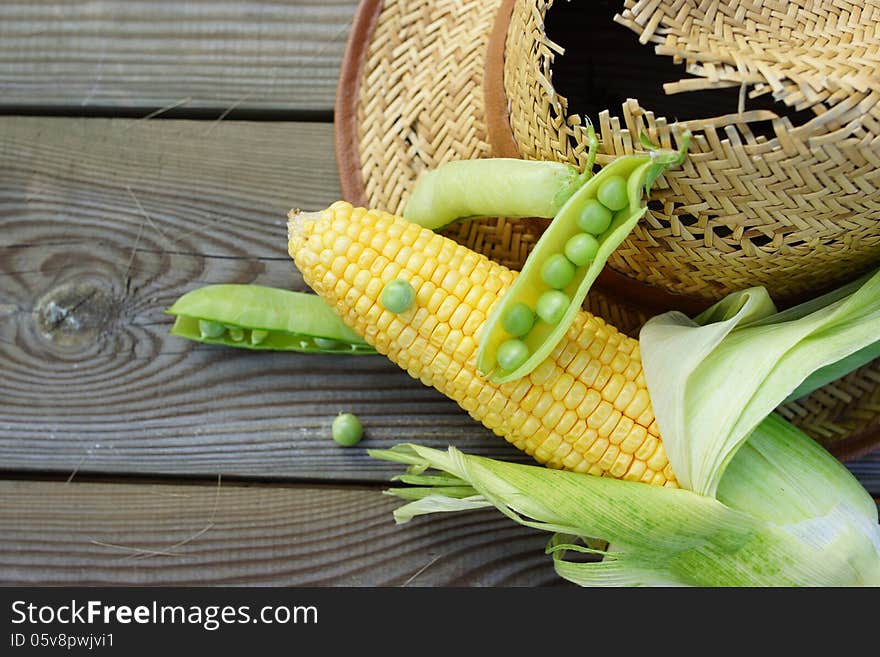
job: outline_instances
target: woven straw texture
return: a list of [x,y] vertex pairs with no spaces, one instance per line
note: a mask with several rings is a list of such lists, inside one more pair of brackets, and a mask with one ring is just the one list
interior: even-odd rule
[[[715,301],[727,291],[765,283],[775,297],[807,291],[819,277],[824,288],[880,262],[880,143],[874,65],[878,56],[877,4],[862,9],[844,2],[807,4],[763,2],[627,1],[620,19],[663,53],[683,59],[699,80],[671,84],[669,91],[746,83],[753,94],[770,92],[801,107],[812,107],[816,120],[800,126],[761,111],[689,122],[695,138],[685,166],[660,178],[652,193],[651,212],[611,260],[610,267],[637,280]],[[399,213],[420,172],[451,160],[492,156],[482,98],[486,45],[502,0],[409,2],[386,0],[366,47],[356,95],[357,148],[366,204]],[[587,148],[583,120],[567,111],[566,101],[552,87],[552,62],[559,50],[545,35],[543,22],[550,0],[516,0],[507,33],[503,75],[513,136],[523,157],[585,163]],[[828,446],[843,438],[867,436],[862,452],[875,446],[880,414],[880,362],[875,362],[803,399],[780,408],[781,413]],[[547,221],[494,218],[468,222],[446,229],[445,234],[507,266],[519,269]],[[675,147],[675,134],[666,121],[630,100],[622,109],[622,119],[603,111],[600,117],[600,163],[637,149],[640,130],[665,147]],[[644,309],[612,292],[594,288],[585,307],[632,335],[647,318]],[[775,138],[754,135],[749,122],[770,119]],[[744,30],[762,34],[760,45],[748,45],[737,37]],[[794,48],[795,34],[814,35]]]
[[[665,174],[652,195],[651,213],[609,261],[609,266],[628,277],[680,293],[711,299],[747,286],[765,285],[778,300],[797,298],[849,280],[880,262],[880,14],[880,3],[834,3],[811,0],[785,3],[754,0],[699,2],[627,2],[618,20],[638,33],[643,42],[657,42],[656,52],[685,62],[688,72],[701,76],[664,85],[668,93],[739,85],[752,96],[768,93],[798,110],[811,109],[814,119],[795,127],[787,117],[760,110],[683,122],[695,135],[686,165]],[[586,134],[582,119],[567,113],[566,101],[552,87],[552,63],[559,50],[546,36],[542,23],[553,0],[539,0],[515,5],[507,35],[504,79],[510,105],[510,124],[523,158],[552,159],[583,165],[586,160]],[[673,143],[674,128],[632,99],[623,105],[620,119],[605,109],[599,117],[600,153],[607,158],[639,150],[640,132],[667,147]],[[752,125],[769,120],[774,137],[755,135]]]
[[[400,214],[406,198],[420,173],[452,160],[491,156],[484,111],[479,100],[483,83],[485,52],[500,0],[435,0],[429,3],[414,3],[401,0],[389,0],[384,3],[367,51],[357,105],[358,140],[366,203]],[[448,229],[445,234],[507,266],[519,268],[544,225],[498,218],[473,221]]]

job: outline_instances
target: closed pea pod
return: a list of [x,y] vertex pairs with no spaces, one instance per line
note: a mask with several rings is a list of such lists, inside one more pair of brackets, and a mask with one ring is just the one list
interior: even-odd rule
[[362,354],[376,353],[358,334],[351,330],[321,298],[313,294],[255,285],[224,284],[204,286],[181,296],[166,312],[176,317],[170,334],[200,342],[260,350],[293,351],[309,353]]
[[598,146],[598,142],[592,125],[588,125],[589,150],[586,164],[582,173],[569,164],[550,161],[536,161],[513,158],[489,158],[451,161],[422,174],[407,200],[403,213],[404,219],[435,231],[459,220],[480,217],[553,217],[574,193],[590,179]]
[[[569,198],[535,245],[516,280],[499,302],[495,304],[482,332],[477,358],[477,370],[495,383],[504,383],[525,376],[544,360],[560,341],[611,253],[620,245],[648,208],[642,197],[665,168],[682,163],[689,144],[689,132],[682,135],[679,152],[654,150],[647,153],[621,157],[607,165]],[[526,346],[529,357],[513,370],[502,367],[499,361],[499,347],[512,337],[504,327],[504,318],[512,307],[521,304],[535,308],[540,319],[528,333],[518,337]],[[595,246],[590,238],[581,238],[583,224],[603,229],[601,234],[592,234]],[[621,180],[624,184],[625,207],[621,207]],[[576,266],[566,251],[585,264]],[[609,214],[613,217],[609,225],[602,225]],[[563,266],[563,260],[572,267]]]
[[[408,199],[404,211],[404,218],[427,228],[439,229],[458,220],[482,216],[541,217],[552,217],[577,188],[585,182],[585,178],[572,165],[554,162],[532,161],[510,158],[489,158],[481,160],[465,160],[453,161],[424,173]],[[480,179],[491,180],[491,185],[474,184]]]

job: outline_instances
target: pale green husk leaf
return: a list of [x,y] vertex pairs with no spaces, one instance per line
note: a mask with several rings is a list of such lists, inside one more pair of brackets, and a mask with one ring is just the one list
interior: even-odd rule
[[699,493],[713,496],[729,461],[757,425],[815,374],[807,388],[870,357],[880,334],[880,272],[837,294],[827,295],[799,309],[778,313],[764,288],[752,288],[729,296],[693,320],[678,312],[670,312],[650,319],[640,333],[640,347],[647,382],[656,418],[673,469],[682,486]]
[[[398,508],[394,516],[400,523],[426,513],[466,510],[491,504],[520,524],[556,533],[548,546],[558,574],[577,583],[587,585],[794,586],[845,586],[879,582],[876,521],[873,528],[863,511],[838,500],[824,516],[786,524],[771,522],[712,498],[681,489],[671,489],[527,465],[515,464],[464,454],[452,447],[446,452],[415,445],[401,445],[389,450],[369,452],[376,458],[407,463],[421,471],[435,468],[467,482],[477,493],[467,500],[427,496]],[[602,561],[573,561],[565,558],[570,551],[586,552],[602,557]],[[594,548],[596,536],[610,542],[608,549]],[[732,491],[731,499],[738,500],[738,491]]]

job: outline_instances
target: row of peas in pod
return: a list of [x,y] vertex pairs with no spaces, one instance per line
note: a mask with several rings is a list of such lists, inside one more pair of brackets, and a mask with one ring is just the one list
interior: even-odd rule
[[280,332],[275,333],[265,330],[225,324],[209,320],[199,319],[198,324],[199,337],[205,342],[217,341],[225,344],[234,343],[256,347],[264,344],[272,336],[272,349],[280,350],[279,341],[293,351],[331,353],[344,353],[348,352],[357,353],[374,351],[368,345],[360,343],[350,343],[332,338],[292,333]]
[[221,338],[228,334],[229,339],[234,342],[242,342],[246,341],[253,345],[259,345],[268,337],[269,332],[265,330],[244,328],[239,326],[227,325],[218,322],[202,319],[198,319],[198,326],[200,337],[204,339],[214,339]]
[[547,287],[538,297],[533,308],[523,301],[517,302],[507,308],[501,318],[502,326],[512,336],[498,346],[496,356],[498,367],[507,372],[514,371],[525,363],[531,354],[528,346],[523,339],[539,320],[551,325],[559,324],[573,301],[564,290],[574,281],[579,268],[588,267],[596,257],[599,249],[598,237],[607,230],[611,224],[615,213],[626,209],[629,205],[627,181],[622,175],[612,175],[603,181],[596,191],[595,197],[585,200],[574,221],[580,231],[568,238],[563,247],[563,252],[550,254],[540,266],[540,280]]

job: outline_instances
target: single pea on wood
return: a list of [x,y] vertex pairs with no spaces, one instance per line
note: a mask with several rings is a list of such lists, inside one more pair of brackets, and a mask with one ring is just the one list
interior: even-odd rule
[[[612,252],[620,245],[647,210],[647,204],[643,199],[658,176],[667,168],[680,164],[686,155],[690,136],[684,133],[679,151],[666,151],[651,147],[648,153],[625,156],[611,162],[574,193],[556,215],[529,255],[519,275],[500,301],[496,303],[483,329],[477,356],[477,371],[495,383],[503,383],[525,376],[547,357],[562,338],[582,305],[590,288]],[[515,335],[507,329],[512,309],[523,305],[533,310],[539,319],[528,332]]]
[[359,443],[363,437],[364,431],[363,426],[359,418],[351,412],[340,412],[334,419],[331,426],[331,432],[333,440],[338,444],[345,447],[350,447]]

